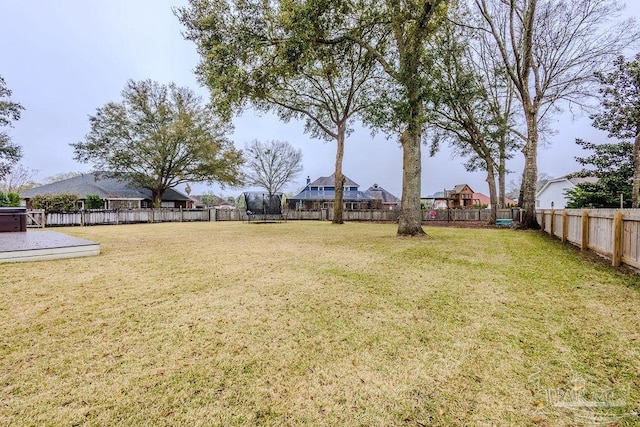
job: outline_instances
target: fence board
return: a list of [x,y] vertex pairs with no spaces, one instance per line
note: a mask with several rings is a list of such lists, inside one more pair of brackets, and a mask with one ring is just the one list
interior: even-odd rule
[[622,262],[636,268],[640,268],[640,221],[636,220],[623,220],[623,239]]
[[567,236],[567,240],[571,243],[580,246],[582,241],[582,215],[578,216],[568,215],[566,219],[567,219],[568,232]]
[[586,210],[568,209],[561,211],[537,211],[537,217],[540,223],[545,225],[543,231],[562,239],[563,216],[567,223],[567,241],[579,247],[584,247],[583,237],[586,241],[586,247],[600,255],[610,258],[613,256],[615,239],[614,232],[614,219],[617,213],[622,213],[621,259],[622,263],[640,269],[640,209],[598,209]]

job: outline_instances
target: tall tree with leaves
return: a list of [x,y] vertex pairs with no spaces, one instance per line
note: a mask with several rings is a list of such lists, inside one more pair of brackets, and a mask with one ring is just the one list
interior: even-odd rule
[[94,168],[107,176],[126,180],[132,184],[151,190],[155,206],[159,207],[163,191],[183,183],[194,182],[217,182],[236,186],[242,182],[239,168],[242,163],[242,155],[225,136],[226,128],[209,107],[205,106],[197,95],[187,88],[179,87],[174,84],[164,85],[148,80],[138,82],[130,80],[123,91],[121,103],[111,102],[99,108],[94,116],[90,116],[91,129],[83,141],[72,144],[76,160],[93,164]]
[[302,162],[302,153],[300,149],[296,149],[285,141],[272,140],[264,143],[257,140],[254,140],[247,145],[244,151],[245,165],[245,184],[251,186],[256,186],[264,189],[268,192],[269,196],[280,192],[285,185],[292,182],[300,173],[303,167]]
[[[502,201],[499,203],[496,185],[496,175],[503,176],[505,171],[505,162],[508,155],[507,141],[509,141],[512,91],[510,81],[496,67],[489,52],[487,40],[484,34],[468,27],[448,25],[438,39],[439,45],[434,47],[436,76],[434,86],[439,95],[433,107],[434,113],[430,124],[435,130],[436,137],[432,140],[432,154],[438,147],[442,135],[457,152],[468,159],[465,166],[469,171],[481,170],[485,172],[489,191],[491,210],[490,222],[496,222],[498,205],[504,202],[504,189],[501,194]],[[452,20],[456,19],[458,13],[463,11],[452,11]]]
[[[428,47],[446,17],[449,2],[444,0],[422,0],[411,2],[389,0],[382,2],[347,2],[350,7],[347,13],[351,25],[332,37],[326,36],[325,41],[329,42],[343,39],[363,47],[372,55],[386,76],[387,84],[383,89],[381,95],[368,112],[367,122],[375,128],[399,134],[399,141],[403,151],[403,175],[401,211],[398,221],[398,235],[411,236],[423,235],[420,198],[422,171],[421,153],[424,131],[429,115],[428,106],[433,101],[434,93],[431,82],[433,57]],[[363,39],[360,34],[374,34],[373,39]],[[370,40],[377,41],[373,45]]]
[[[218,104],[228,109],[237,108],[246,100],[248,87],[262,81],[270,83],[274,80],[274,69],[286,76],[303,76],[304,64],[323,63],[330,55],[354,52],[350,46],[357,46],[365,52],[361,57],[363,61],[374,61],[386,76],[387,84],[376,89],[377,94],[392,94],[383,100],[391,101],[392,105],[373,101],[368,116],[370,124],[379,129],[399,131],[403,151],[403,183],[402,206],[398,229],[400,235],[422,235],[420,199],[422,131],[426,121],[425,104],[428,100],[428,76],[429,60],[426,43],[435,32],[439,21],[445,17],[447,0],[422,0],[409,4],[395,0],[380,2],[355,2],[350,0],[291,2],[200,0],[190,0],[190,9],[179,9],[180,20],[188,27],[187,37],[196,43],[203,59],[199,68],[200,77],[212,90],[214,99],[219,99]],[[290,64],[284,69],[273,66],[275,60]],[[255,69],[264,69],[264,74],[255,73]]]
[[597,182],[588,182],[578,183],[575,188],[568,190],[566,194],[568,199],[567,208],[578,208],[586,207],[597,208],[612,208],[619,207],[621,194],[626,206],[630,206],[632,189],[631,180],[634,173],[634,160],[633,156],[634,144],[627,142],[595,144],[579,139],[575,142],[585,150],[593,151],[590,155],[583,157],[576,157],[577,161],[586,168],[573,176],[578,177],[594,177],[598,178]]
[[[261,110],[275,111],[282,120],[300,119],[305,121],[305,130],[315,137],[336,141],[334,223],[342,223],[344,176],[342,170],[345,142],[355,116],[365,108],[371,95],[374,68],[372,59],[362,47],[346,43],[313,43],[318,33],[330,32],[341,18],[328,8],[328,14],[336,19],[310,19],[308,4],[288,2],[272,3],[233,2],[225,8],[218,2],[210,0],[193,0],[190,9],[182,8],[176,12],[188,29],[187,38],[197,43],[203,58],[198,73],[211,89],[217,104],[224,112],[241,112],[246,101]],[[234,10],[252,18],[240,19],[228,19]]]
[[494,39],[505,70],[512,81],[521,106],[526,130],[523,134],[525,141],[523,152],[525,160],[522,197],[519,201],[524,210],[522,228],[539,228],[535,214],[535,185],[537,174],[537,155],[540,136],[540,123],[549,114],[555,111],[564,103],[584,107],[593,96],[592,89],[595,82],[594,73],[604,70],[611,59],[632,43],[640,38],[640,34],[633,20],[621,21],[615,19],[624,6],[618,0],[576,0],[570,1],[548,0],[472,0],[484,21],[483,27]]
[[351,131],[354,118],[366,108],[374,95],[376,70],[369,54],[360,46],[344,43],[340,44],[311,45],[304,56],[300,55],[296,62],[295,71],[287,78],[278,75],[270,84],[270,90],[261,92],[265,95],[256,103],[260,109],[274,109],[282,120],[288,121],[292,118],[305,120],[305,130],[315,137],[336,141],[336,151],[334,173],[334,186],[335,190],[333,220],[334,224],[343,224],[343,197],[345,178],[343,172],[343,161],[346,138]]
[[627,61],[622,55],[614,60],[614,70],[608,73],[600,72],[596,74],[601,86],[600,92],[603,96],[602,111],[592,116],[594,128],[609,132],[609,137],[621,139],[634,139],[632,154],[633,164],[632,189],[632,208],[640,208],[640,64],[640,54],[637,54],[633,60]]
[[21,147],[12,142],[9,133],[3,128],[11,127],[13,122],[20,119],[21,113],[24,108],[18,103],[11,100],[12,91],[7,86],[4,79],[0,74],[0,180],[10,171],[12,166],[19,161],[22,156]]

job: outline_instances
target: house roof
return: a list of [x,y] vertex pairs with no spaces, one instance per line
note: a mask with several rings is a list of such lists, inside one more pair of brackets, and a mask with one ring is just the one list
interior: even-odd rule
[[[288,200],[293,201],[307,200],[312,201],[331,201],[335,199],[335,191],[331,190],[326,190],[322,191],[305,189],[298,194],[288,199]],[[364,201],[374,199],[371,196],[360,191],[352,191],[346,192],[343,192],[343,201],[347,202],[352,201]]]
[[435,193],[434,194],[421,197],[421,199],[445,199],[446,197],[444,192],[443,191],[439,191]]
[[595,177],[575,177],[571,178],[567,175],[547,181],[541,189],[536,192],[536,197],[542,193],[551,185],[555,183],[564,182],[571,184],[572,187],[582,183],[594,183],[598,182],[599,178]]
[[[212,206],[226,207],[226,206],[230,207],[234,207],[235,205],[224,199],[216,195],[212,196],[216,199]],[[190,197],[195,203],[199,205],[204,204],[202,200],[203,195],[191,195]]]
[[[489,205],[490,203],[490,197],[482,193],[473,193],[473,198],[475,202],[477,200],[480,205]],[[513,205],[517,204],[517,202],[511,199],[505,197],[503,202],[507,205]]]
[[[87,195],[92,194],[98,195],[102,199],[126,199],[149,200],[153,199],[151,190],[139,187],[132,186],[125,181],[112,178],[101,177],[98,171],[97,173],[87,173],[78,176],[36,187],[21,192],[20,196],[24,199],[30,199],[37,195],[48,194],[57,194],[66,193],[75,194],[80,199],[84,199]],[[191,200],[188,196],[174,189],[168,189],[164,191],[162,201],[187,201]]]
[[365,193],[375,199],[381,200],[385,204],[395,204],[400,203],[400,199],[395,196],[377,184],[375,184],[368,189],[367,189]]
[[599,181],[599,178],[595,177],[575,177],[573,178],[569,178],[569,181],[575,185],[583,183],[595,183]]
[[[327,177],[320,177],[315,180],[308,185],[312,187],[321,187],[328,186],[335,187],[335,173]],[[344,186],[354,187],[358,187],[360,186],[344,174],[345,181]]]
[[466,184],[459,184],[454,187],[454,189],[450,191],[455,194],[462,192],[465,188],[467,188],[472,192],[474,191]]

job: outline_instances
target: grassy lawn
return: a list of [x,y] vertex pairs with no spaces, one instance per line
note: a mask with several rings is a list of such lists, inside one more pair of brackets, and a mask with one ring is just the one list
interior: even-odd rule
[[[427,228],[430,239],[397,238],[394,225],[293,222],[278,224],[246,224],[229,222],[109,226],[59,229],[55,230],[101,242],[100,257],[0,265],[0,425],[213,425],[406,426],[443,425],[561,425],[587,423],[599,417],[604,424],[640,425],[640,418],[617,417],[640,409],[640,277],[610,269],[541,234],[508,230]],[[607,408],[579,405],[580,399],[613,406]]]

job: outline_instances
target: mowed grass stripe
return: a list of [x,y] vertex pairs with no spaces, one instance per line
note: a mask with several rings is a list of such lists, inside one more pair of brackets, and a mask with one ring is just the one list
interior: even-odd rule
[[574,415],[547,403],[547,391],[573,388],[577,377],[590,389],[610,391],[627,405],[621,410],[629,412],[640,406],[640,322],[637,277],[610,269],[540,234],[508,230],[428,228],[426,239],[397,238],[394,225],[348,223],[341,227],[319,222],[292,222],[277,224],[226,223],[141,224],[137,225],[69,228],[60,231],[102,243],[100,257],[5,265],[0,273],[0,425],[469,425],[485,423],[523,425],[542,420],[553,425],[569,423]]

